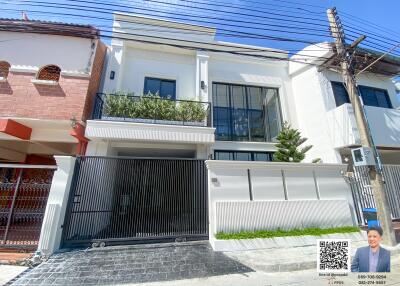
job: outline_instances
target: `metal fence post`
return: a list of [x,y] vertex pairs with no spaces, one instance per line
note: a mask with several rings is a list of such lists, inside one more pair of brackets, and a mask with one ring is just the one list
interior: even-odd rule
[[14,209],[16,198],[17,197],[20,184],[22,176],[23,170],[24,169],[20,169],[20,170],[15,188],[15,189],[12,202],[9,213],[6,227],[3,239],[3,244],[6,244],[8,234]]

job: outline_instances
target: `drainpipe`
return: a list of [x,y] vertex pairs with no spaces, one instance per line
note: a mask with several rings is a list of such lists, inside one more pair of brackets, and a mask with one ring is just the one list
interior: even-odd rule
[[77,155],[85,155],[89,139],[84,136],[85,131],[85,127],[82,124],[78,123],[74,123],[70,135],[76,138],[78,141],[77,152],[76,150]]

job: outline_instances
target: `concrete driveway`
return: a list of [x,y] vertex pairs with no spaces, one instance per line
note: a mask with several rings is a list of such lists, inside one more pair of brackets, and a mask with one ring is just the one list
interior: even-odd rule
[[207,242],[190,242],[192,243],[147,245],[123,247],[109,247],[101,249],[77,250],[54,255],[48,260],[17,280],[13,285],[111,285],[164,281],[173,281],[185,279],[204,278],[215,276],[252,272],[252,269],[228,257],[222,253],[214,252]]

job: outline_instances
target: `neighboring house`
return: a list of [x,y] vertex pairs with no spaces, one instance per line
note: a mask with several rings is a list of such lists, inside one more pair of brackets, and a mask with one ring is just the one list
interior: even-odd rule
[[106,52],[106,46],[99,40],[99,31],[92,26],[36,21],[5,19],[0,20],[0,162],[17,163],[42,164],[46,163],[55,164],[53,155],[69,155],[84,154],[87,140],[84,136],[85,121],[91,116],[95,95],[99,88],[102,70]]
[[[308,138],[308,143],[314,146],[307,154],[306,161],[310,162],[313,158],[321,158],[324,163],[352,163],[350,149],[360,145],[360,139],[352,107],[340,73],[338,71],[339,64],[331,44],[324,43],[308,47],[301,51],[303,56],[295,55],[292,59],[305,59],[304,54],[312,56],[307,59],[307,65],[296,62],[290,62],[290,73],[294,96],[294,103],[296,107],[298,126],[303,135]],[[400,164],[400,103],[396,94],[396,86],[391,79],[400,72],[400,59],[386,56],[356,78],[369,126],[383,164]],[[358,65],[356,69],[361,71],[381,55],[373,51],[358,49],[355,55]]]
[[[282,122],[286,120],[294,124],[294,109],[289,103],[292,99],[290,80],[288,72],[288,53],[284,51],[217,41],[215,39],[216,30],[211,28],[125,14],[115,14],[114,29],[102,91],[94,109],[94,120],[88,120],[85,136],[91,140],[88,146],[87,155],[150,157],[196,158],[201,159],[213,158],[218,159],[270,161],[275,150],[274,141],[282,126]],[[140,98],[149,94],[158,94],[159,98]]]

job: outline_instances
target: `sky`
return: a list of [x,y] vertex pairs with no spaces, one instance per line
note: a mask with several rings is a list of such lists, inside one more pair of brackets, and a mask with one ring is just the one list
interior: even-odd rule
[[[225,35],[233,32],[243,32],[297,39],[315,42],[330,40],[327,30],[326,8],[337,7],[340,17],[345,28],[351,29],[354,37],[362,32],[358,30],[363,29],[375,34],[373,41],[380,44],[380,36],[384,34],[386,43],[379,47],[383,50],[387,50],[400,40],[400,31],[398,31],[398,14],[400,10],[400,0],[280,0],[159,0],[90,0],[85,1],[69,0],[0,0],[0,5],[4,8],[0,12],[0,18],[21,18],[21,10],[25,10],[30,19],[77,23],[91,24],[108,31],[112,25],[112,16],[111,11],[120,10],[142,14],[146,16],[155,15],[162,17],[184,17],[181,15],[194,14],[207,18],[191,18],[191,22],[197,24],[216,27],[224,35],[218,34],[217,40],[236,42],[295,51],[305,47],[307,43],[299,43],[254,39]],[[300,22],[316,22],[322,25],[316,27],[325,31],[317,32],[318,36],[304,35],[294,32],[303,31],[302,26],[313,27]],[[271,15],[271,13],[288,15],[285,22],[267,18],[269,17],[282,17]],[[292,33],[278,32],[264,29],[271,29],[286,30],[285,25],[293,25]],[[83,15],[87,17],[95,17],[103,19],[86,18],[61,15],[66,13]],[[63,9],[54,5],[68,3],[72,9]],[[257,30],[241,27],[244,25],[255,26],[249,22],[256,22]],[[92,11],[83,11],[79,9],[100,9],[102,13]],[[114,5],[101,5],[101,2],[108,2],[116,4]],[[257,19],[250,17],[252,15],[258,15]],[[301,17],[300,21],[295,23],[297,17]],[[375,28],[374,24],[385,28]],[[53,6],[48,4],[42,2],[52,2]],[[361,22],[360,18],[370,22]],[[127,7],[119,7],[115,5],[123,5]],[[109,43],[109,38],[103,40]],[[208,19],[214,17],[218,20]],[[223,23],[218,19],[224,19]],[[283,28],[276,27],[283,25]],[[88,8],[83,6],[93,6]],[[396,51],[400,56],[400,51]]]

